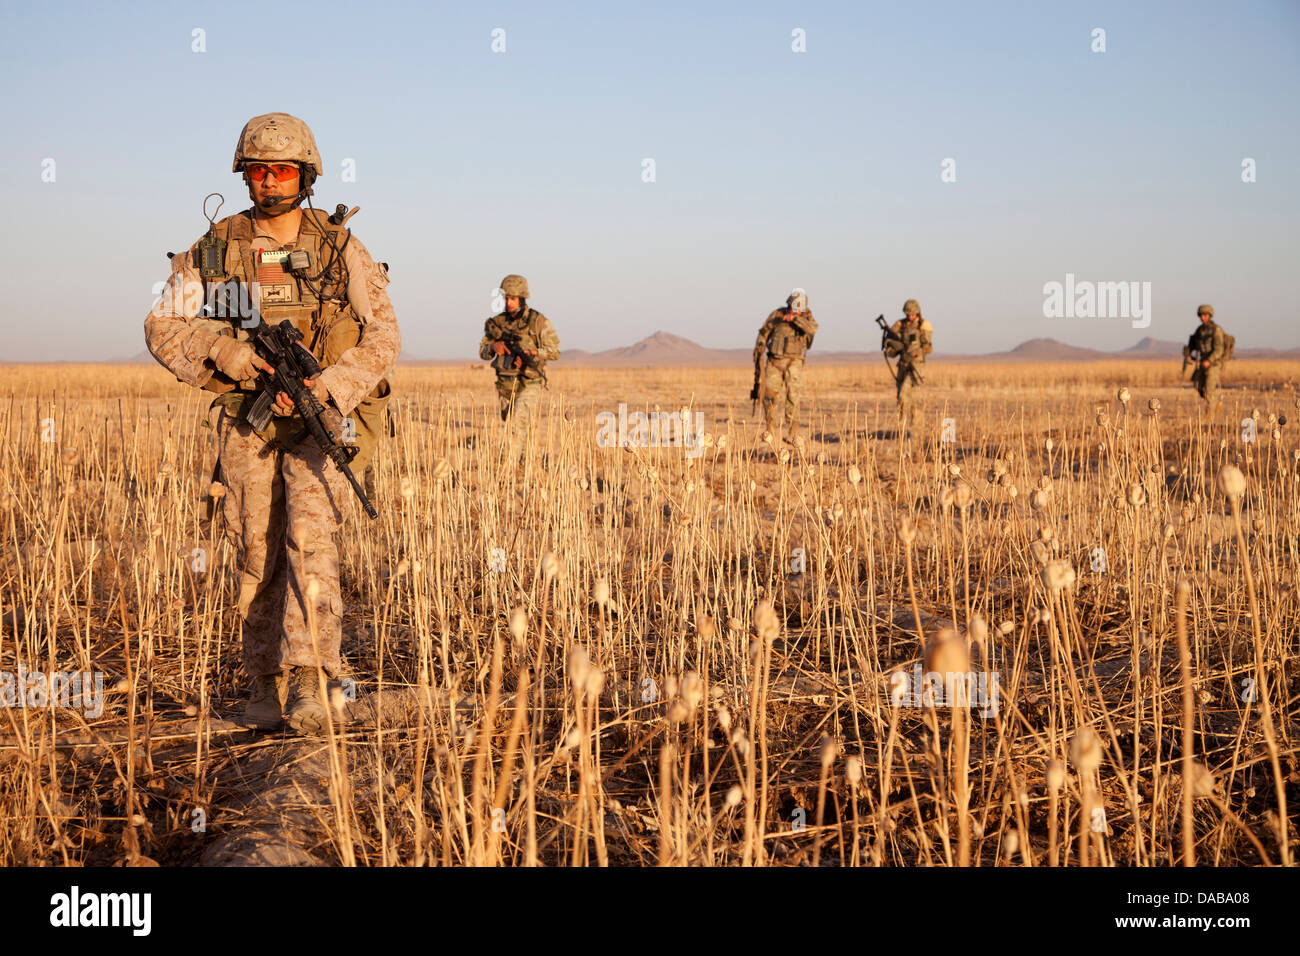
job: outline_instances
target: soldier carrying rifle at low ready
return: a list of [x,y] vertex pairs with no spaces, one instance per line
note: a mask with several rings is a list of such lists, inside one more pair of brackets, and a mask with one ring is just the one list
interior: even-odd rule
[[530,291],[526,277],[512,273],[501,280],[500,292],[504,299],[505,310],[487,319],[480,345],[480,358],[490,361],[495,374],[501,419],[508,422],[511,459],[516,458],[522,450],[522,444],[538,404],[542,389],[547,384],[545,364],[560,358],[560,340],[550,320],[540,312],[528,306]]
[[908,432],[914,412],[914,388],[924,382],[923,374],[925,358],[932,350],[932,326],[922,315],[917,299],[908,299],[903,306],[904,317],[885,329],[883,316],[876,319],[882,330],[882,348],[887,359],[897,357],[897,365],[892,368],[895,377],[897,401],[900,419],[899,433],[900,437]]
[[1211,305],[1203,304],[1198,307],[1197,313],[1200,324],[1190,336],[1187,344],[1183,349],[1184,369],[1191,365],[1193,369],[1191,380],[1195,385],[1207,411],[1213,411],[1220,398],[1218,392],[1223,367],[1232,356],[1236,340],[1213,321],[1214,311]]
[[[148,351],[181,382],[213,391],[221,484],[212,484],[221,499],[227,534],[238,553],[244,668],[252,688],[244,715],[247,724],[269,730],[285,721],[299,733],[318,733],[326,724],[321,677],[338,678],[341,668],[342,612],[337,534],[355,490],[300,414],[305,409],[339,441],[350,441],[360,450],[350,465],[360,475],[386,426],[387,379],[400,351],[401,337],[387,291],[388,275],[347,228],[342,208],[331,218],[311,207],[312,184],[324,171],[314,137],[306,123],[283,112],[251,118],[237,140],[232,171],[242,174],[254,206],[214,223],[187,253],[172,255],[172,276],[144,324]],[[270,364],[254,333],[275,328],[283,347],[310,350],[311,362],[283,362],[312,370],[311,377],[286,378],[286,368]],[[297,397],[280,390],[271,399],[267,385],[287,384]],[[232,297],[248,307],[222,308]],[[297,332],[285,336],[286,319]]]

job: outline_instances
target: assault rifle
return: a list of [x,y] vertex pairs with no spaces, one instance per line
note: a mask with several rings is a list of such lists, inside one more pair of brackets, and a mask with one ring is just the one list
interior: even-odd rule
[[897,381],[898,376],[894,366],[890,365],[887,353],[891,342],[895,347],[898,353],[898,365],[912,380],[915,385],[921,385],[922,381],[905,349],[904,341],[898,334],[894,333],[881,314],[876,317],[875,321],[882,332],[881,351],[886,363]]
[[1180,381],[1190,367],[1194,374],[1200,364],[1201,356],[1199,337],[1198,333],[1194,332],[1189,336],[1187,344],[1182,349],[1183,363],[1180,373]]
[[751,413],[756,415],[759,401],[762,397],[764,375],[766,360],[766,350],[762,349],[755,360],[754,379],[750,394],[751,402]]
[[528,354],[521,344],[521,339],[518,333],[507,331],[502,331],[501,340],[506,345],[509,355],[518,360],[523,369],[531,368],[536,371],[539,375],[543,385],[549,385],[543,365],[539,364],[535,356]]
[[378,517],[377,510],[348,466],[359,450],[335,439],[322,419],[327,410],[304,383],[305,378],[317,379],[322,370],[315,356],[302,343],[303,335],[288,318],[275,325],[269,325],[259,315],[257,324],[250,328],[250,342],[260,358],[275,368],[274,372],[258,371],[259,393],[245,418],[258,432],[267,427],[273,415],[276,395],[282,392],[289,396],[309,433],[323,452],[347,479],[371,520]]

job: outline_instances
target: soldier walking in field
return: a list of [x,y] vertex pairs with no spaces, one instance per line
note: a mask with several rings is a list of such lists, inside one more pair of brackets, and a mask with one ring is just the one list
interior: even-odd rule
[[529,421],[538,404],[542,388],[546,383],[545,364],[560,357],[560,340],[550,321],[541,313],[527,305],[530,290],[524,276],[511,274],[502,279],[500,289],[505,299],[505,311],[487,319],[479,357],[490,362],[496,373],[496,384],[502,420],[509,422],[512,457],[521,450],[521,441],[529,426]]
[[785,307],[773,311],[760,328],[754,350],[755,378],[750,400],[761,398],[767,430],[773,434],[777,431],[777,402],[784,391],[785,442],[791,444],[799,443],[799,414],[802,378],[806,354],[812,344],[818,325],[808,307],[807,294],[801,289],[795,289],[787,299]]
[[1219,400],[1218,390],[1223,366],[1231,357],[1235,340],[1213,321],[1214,310],[1210,304],[1203,304],[1198,307],[1197,314],[1201,323],[1190,336],[1187,345],[1183,348],[1184,365],[1194,364],[1192,379],[1208,411],[1212,411]]
[[898,361],[894,370],[896,382],[896,392],[900,421],[900,436],[906,433],[912,421],[915,404],[914,389],[923,382],[924,358],[932,352],[932,326],[922,315],[917,299],[909,299],[903,304],[904,317],[894,323],[885,334],[882,346],[887,357],[897,357]]
[[255,727],[272,730],[284,720],[299,733],[319,733],[325,720],[320,671],[335,679],[341,670],[342,611],[337,536],[352,491],[336,465],[308,435],[292,400],[280,391],[265,426],[257,430],[247,419],[258,393],[258,373],[276,371],[249,343],[251,323],[240,308],[226,318],[212,316],[213,293],[234,288],[270,326],[290,319],[323,371],[302,381],[326,410],[320,419],[337,440],[354,442],[360,450],[349,466],[361,475],[382,431],[389,390],[386,378],[400,352],[400,333],[387,292],[388,276],[345,225],[342,206],[333,218],[301,205],[323,168],[312,131],[301,120],[281,112],[251,118],[239,136],[232,165],[248,187],[253,207],[219,221],[185,254],[175,254],[167,287],[144,323],[147,348],[180,382],[214,391],[220,479],[212,491],[221,498],[227,534],[238,553],[244,668],[252,686],[244,721]]

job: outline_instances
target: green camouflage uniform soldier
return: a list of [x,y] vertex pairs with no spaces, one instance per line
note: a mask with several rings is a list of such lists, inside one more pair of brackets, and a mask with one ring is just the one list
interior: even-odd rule
[[777,432],[777,400],[784,390],[784,420],[787,433],[784,440],[792,444],[798,441],[801,386],[806,354],[819,327],[808,307],[807,294],[801,289],[795,289],[786,300],[786,306],[771,312],[760,329],[754,349],[753,358],[757,370],[761,358],[766,354],[766,367],[762,374],[762,402],[767,431]]
[[511,447],[518,452],[520,440],[538,403],[545,380],[545,363],[560,358],[560,340],[551,323],[543,314],[527,306],[529,288],[525,277],[511,274],[502,279],[500,289],[505,298],[506,310],[488,319],[480,346],[480,358],[490,361],[495,373],[502,421],[510,421]]
[[[273,371],[249,346],[244,311],[254,306],[268,324],[292,320],[324,370],[306,383],[326,408],[327,427],[339,438],[360,446],[350,468],[362,475],[383,427],[389,387],[385,378],[400,353],[400,334],[387,291],[388,277],[350,230],[302,204],[323,169],[312,132],[301,120],[280,112],[250,119],[239,136],[232,170],[243,173],[254,207],[214,223],[208,235],[172,260],[172,277],[144,324],[148,351],[180,381],[218,393],[213,403],[227,536],[238,551],[244,666],[253,686],[244,721],[269,730],[286,718],[293,730],[319,732],[326,717],[319,693],[319,667],[331,678],[339,675],[342,614],[336,534],[353,493],[340,471],[306,434],[290,399],[280,392],[270,423],[259,433],[245,419],[255,393],[257,370]],[[226,318],[215,317],[205,305],[213,291],[233,289],[250,300]],[[316,626],[315,652],[309,622],[309,601]],[[282,691],[287,691],[289,710],[282,713]],[[213,252],[213,236],[225,243]]]
[[1228,352],[1226,334],[1213,320],[1214,310],[1209,304],[1201,304],[1196,312],[1202,324],[1191,335],[1184,351],[1184,360],[1190,360],[1193,353],[1196,357],[1192,379],[1201,398],[1205,400],[1207,409],[1212,409],[1219,400],[1218,391],[1222,371]]
[[922,381],[925,358],[932,350],[932,325],[922,316],[918,301],[909,298],[903,306],[904,318],[897,321],[891,326],[885,345],[886,355],[899,358],[895,369],[897,401],[901,423],[900,430],[906,429],[912,420],[915,404],[914,389],[918,381]]

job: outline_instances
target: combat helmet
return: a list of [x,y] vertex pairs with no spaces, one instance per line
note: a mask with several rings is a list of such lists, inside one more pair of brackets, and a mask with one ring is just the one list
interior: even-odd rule
[[305,122],[287,113],[275,112],[252,117],[244,126],[238,139],[232,164],[232,172],[242,172],[251,194],[251,180],[246,168],[250,162],[283,163],[296,163],[301,171],[301,185],[299,193],[294,196],[265,202],[261,205],[262,212],[273,216],[280,215],[295,207],[311,194],[311,186],[323,170],[318,149],[312,132]]
[[787,306],[794,312],[804,312],[808,310],[807,294],[802,288],[795,288],[786,301]]
[[1197,313],[1198,317],[1202,315],[1208,315],[1213,319],[1214,311],[1211,305],[1207,304],[1201,304],[1198,308]]
[[245,164],[251,161],[274,162],[295,162],[313,171],[316,176],[323,174],[319,151],[310,128],[301,120],[286,113],[274,112],[253,117],[245,124],[237,142],[232,168],[234,172],[242,171]]
[[902,311],[906,315],[921,315],[921,310],[916,299],[909,299],[904,303]]
[[503,295],[518,297],[522,299],[529,299],[529,288],[526,278],[520,275],[514,274],[506,275],[501,281],[500,286]]

